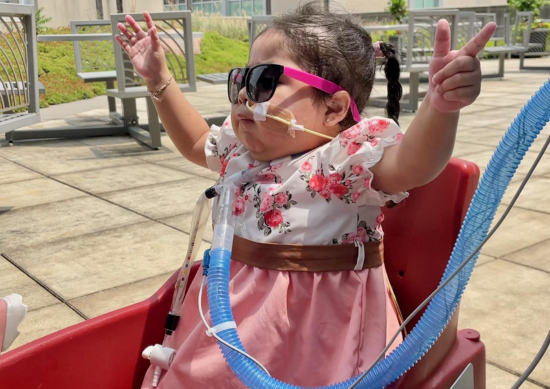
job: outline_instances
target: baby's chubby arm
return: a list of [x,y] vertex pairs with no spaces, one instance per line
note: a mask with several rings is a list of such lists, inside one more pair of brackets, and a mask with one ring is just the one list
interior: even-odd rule
[[375,177],[373,184],[377,189],[390,194],[408,190],[426,184],[434,179],[445,167],[451,157],[454,145],[460,109],[472,104],[479,95],[482,75],[477,55],[484,47],[496,29],[495,23],[490,23],[459,51],[450,51],[451,41],[448,21],[440,20],[437,29],[433,57],[430,64],[429,77],[429,91],[400,144],[387,149],[381,161],[371,169]]
[[[176,82],[170,82],[162,94],[162,102],[154,101],[156,109],[168,134],[182,155],[196,164],[207,167],[204,147],[209,131],[207,123],[181,92]],[[122,22],[118,24],[119,30],[128,38],[128,42],[124,41],[119,35],[115,36],[117,41],[129,56],[136,70],[146,82],[147,89],[152,92],[160,90],[170,80],[171,76],[165,61],[165,54],[155,26],[149,12],[144,12],[144,18],[148,28],[147,33],[143,31],[133,18],[127,14],[126,20],[133,30],[129,31]]]

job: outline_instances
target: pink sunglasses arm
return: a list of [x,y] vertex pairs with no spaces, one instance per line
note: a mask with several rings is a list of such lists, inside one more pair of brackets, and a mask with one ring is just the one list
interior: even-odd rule
[[[334,94],[340,91],[345,91],[343,88],[329,81],[322,78],[303,71],[287,67],[284,67],[284,74],[299,81],[303,82],[311,86],[330,94]],[[350,104],[353,117],[356,122],[361,122],[361,117],[356,104],[354,100],[350,95],[351,100]]]

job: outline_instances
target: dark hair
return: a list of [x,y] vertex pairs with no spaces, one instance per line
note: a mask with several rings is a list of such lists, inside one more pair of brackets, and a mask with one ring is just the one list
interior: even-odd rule
[[[306,71],[333,82],[347,90],[355,101],[360,112],[364,109],[372,91],[376,70],[376,59],[371,36],[355,22],[350,14],[326,12],[315,2],[300,7],[293,13],[275,18],[271,26],[258,35],[273,31],[283,35],[282,49],[286,51],[291,59]],[[381,43],[380,48],[384,55],[383,66],[388,83],[388,101],[386,108],[388,116],[397,122],[399,117],[402,88],[399,82],[400,66],[395,49],[389,44]],[[350,111],[340,124],[344,129],[352,126],[356,123]],[[321,101],[327,101],[332,97],[328,94],[316,89],[316,97]]]

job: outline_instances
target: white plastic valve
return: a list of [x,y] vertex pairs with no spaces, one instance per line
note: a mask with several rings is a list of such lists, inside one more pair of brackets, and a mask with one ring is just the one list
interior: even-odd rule
[[143,358],[150,360],[152,365],[158,366],[164,370],[168,370],[176,354],[176,350],[171,348],[165,347],[159,344],[154,345],[156,346],[150,346],[145,349],[142,354]]
[[18,327],[23,320],[27,312],[27,305],[22,303],[22,296],[17,294],[12,294],[0,299],[0,304],[4,305],[0,311],[0,315],[4,314],[6,317],[0,317],[0,320],[6,325],[0,325],[0,331],[4,331],[4,333],[0,335],[0,340],[3,339],[0,343],[0,352],[5,351],[10,347],[13,342],[19,335]]

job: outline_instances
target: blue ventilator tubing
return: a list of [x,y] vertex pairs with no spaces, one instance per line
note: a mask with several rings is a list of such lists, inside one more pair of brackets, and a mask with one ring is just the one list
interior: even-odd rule
[[[475,250],[478,245],[485,239],[503,195],[524,155],[550,118],[550,80],[548,80],[528,102],[513,122],[500,143],[488,165],[474,196],[441,282],[445,281]],[[393,352],[377,364],[359,384],[357,388],[381,389],[398,379],[421,359],[436,341],[452,317],[472,273],[479,252],[474,258],[430,303],[419,321],[411,332]],[[229,294],[229,273],[231,253],[230,249],[213,247],[208,278],[208,298],[213,326],[234,320],[231,309]],[[221,351],[232,370],[247,387],[252,389],[267,388],[301,388],[277,380],[269,376],[251,360],[220,343]],[[235,329],[227,329],[217,334],[230,344],[244,351],[243,346]],[[352,385],[359,375],[347,381],[324,387],[332,389],[345,389]]]

